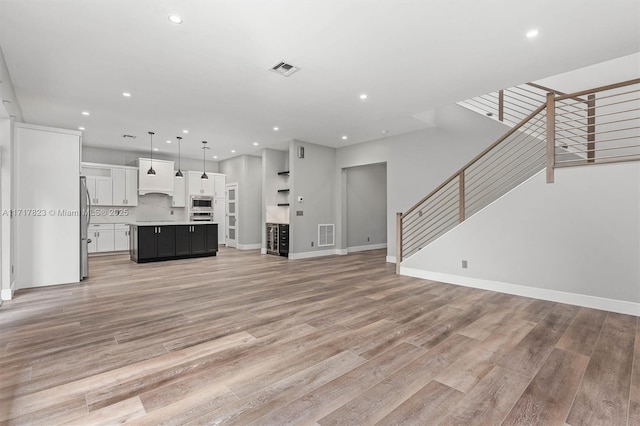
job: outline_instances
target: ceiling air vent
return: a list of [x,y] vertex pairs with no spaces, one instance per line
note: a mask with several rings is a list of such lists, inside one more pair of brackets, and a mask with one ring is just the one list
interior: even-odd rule
[[270,68],[270,70],[279,74],[287,77],[301,69],[285,62],[280,62]]
[[123,138],[127,139],[128,138],[135,139],[136,137],[137,136],[127,134],[123,134],[122,137]]

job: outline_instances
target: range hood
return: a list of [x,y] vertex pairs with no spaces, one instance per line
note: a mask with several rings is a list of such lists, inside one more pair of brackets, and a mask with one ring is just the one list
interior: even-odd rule
[[[164,194],[170,196],[174,196],[174,162],[170,161],[142,158],[138,158],[139,177],[138,182],[138,188],[139,195],[143,195],[155,193]],[[146,173],[152,165],[156,173],[153,176]]]

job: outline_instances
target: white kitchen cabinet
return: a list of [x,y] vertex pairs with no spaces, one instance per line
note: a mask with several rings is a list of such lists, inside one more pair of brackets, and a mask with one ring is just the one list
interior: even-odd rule
[[[151,193],[162,193],[173,197],[174,189],[174,162],[162,160],[140,158],[138,159],[139,169],[139,187],[138,191],[140,195]],[[156,175],[150,175],[146,173],[152,165]]]
[[215,174],[214,176],[213,174],[214,184],[214,194],[215,198],[226,198],[225,194],[226,188],[226,175],[222,174]]
[[172,207],[186,207],[186,177],[177,177],[176,178],[174,174],[174,191],[172,203]]
[[114,251],[129,251],[129,226],[124,224],[114,224]]
[[202,173],[203,172],[189,171],[187,173],[187,179],[188,195],[202,195],[214,197],[215,192],[214,173],[207,173],[208,179],[201,179]]
[[226,226],[226,198],[214,198],[214,208],[213,221],[218,224],[218,244],[226,244],[225,232]]
[[113,199],[113,190],[111,177],[97,176],[87,176],[86,178],[87,188],[89,192],[91,204],[92,206],[107,205],[112,205]]
[[112,168],[111,171],[113,190],[113,206],[137,206],[138,202],[137,185],[138,171],[134,168]]
[[88,237],[91,241],[89,244],[88,249],[89,253],[109,252],[114,251],[115,243],[115,230],[113,224],[91,224],[88,229]]

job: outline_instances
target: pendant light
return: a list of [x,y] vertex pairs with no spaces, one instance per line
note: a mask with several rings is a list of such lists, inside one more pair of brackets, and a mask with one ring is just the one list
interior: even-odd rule
[[203,155],[203,174],[201,175],[201,179],[208,179],[208,177],[206,173],[206,165],[205,161],[206,153],[206,149],[208,149],[210,148],[206,146],[207,142],[208,141],[202,141],[203,147],[202,145]]
[[153,144],[152,140],[153,136],[155,133],[150,131],[150,132],[147,133],[150,135],[150,159],[151,157],[150,167],[148,171],[147,172],[148,175],[156,175],[156,173],[154,169],[153,168]]
[[178,170],[175,175],[175,177],[183,178],[183,174],[181,171],[180,163],[181,157],[181,153],[180,149],[181,141],[182,137],[178,136],[176,137],[178,140],[179,153]]

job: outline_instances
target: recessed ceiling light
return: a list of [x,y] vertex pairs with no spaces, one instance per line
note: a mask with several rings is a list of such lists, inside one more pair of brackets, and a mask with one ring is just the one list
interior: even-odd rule
[[173,142],[171,140],[167,140],[166,142],[167,144],[171,144]]
[[253,142],[254,147],[255,146],[258,146],[260,144],[257,142]]
[[273,128],[274,131],[278,131],[279,129],[279,127],[275,126]]
[[526,33],[526,37],[528,38],[532,38],[536,37],[539,33],[539,30],[537,29],[532,29]]
[[347,140],[349,138],[345,135],[343,135],[342,138],[343,140]]
[[170,22],[174,23],[175,24],[181,24],[183,21],[181,17],[177,15],[170,15],[168,18]]
[[216,155],[214,155],[213,158],[216,159],[219,157]]
[[152,149],[155,151],[156,151],[160,150],[157,148]]
[[363,100],[367,99],[368,95],[367,97],[367,94],[363,94],[365,93],[361,94],[359,95],[361,96],[359,96],[361,100]]
[[185,129],[186,130],[181,131],[185,134],[188,134],[189,132],[189,131]]
[[131,93],[127,92],[123,92],[122,95],[125,97],[131,97]]
[[87,111],[83,111],[82,114],[83,115],[88,116],[91,114]]
[[81,126],[77,128],[80,129],[78,130],[84,131],[85,129],[86,128]]
[[231,150],[231,153],[235,153],[237,151],[235,150]]

